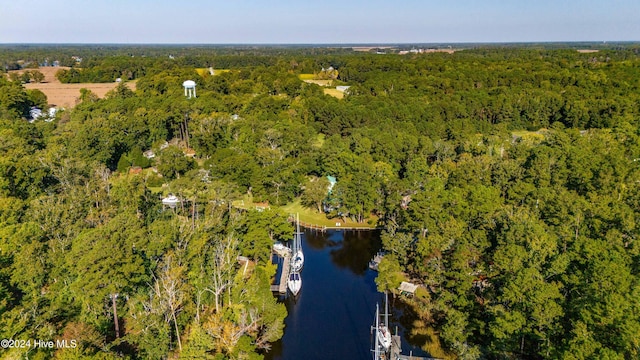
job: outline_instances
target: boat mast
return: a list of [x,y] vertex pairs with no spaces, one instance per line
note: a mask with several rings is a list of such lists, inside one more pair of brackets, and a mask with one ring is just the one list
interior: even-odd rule
[[385,290],[385,324],[384,324],[388,331],[389,328],[388,321],[388,294]]
[[297,233],[294,233],[294,237],[292,243],[292,247],[291,245],[292,250],[291,255],[292,253],[292,260],[291,258],[292,264],[294,260],[297,253]]
[[296,216],[296,240],[298,243],[298,250],[302,249],[301,248],[300,229],[299,217],[299,213],[297,213]]
[[376,304],[376,317],[375,315],[376,321],[375,325],[374,344],[374,360],[379,360],[380,358],[380,353],[378,341],[379,341],[379,306],[380,305]]

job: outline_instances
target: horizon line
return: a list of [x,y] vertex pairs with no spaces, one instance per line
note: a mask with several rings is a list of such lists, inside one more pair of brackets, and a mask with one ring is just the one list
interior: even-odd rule
[[129,43],[125,42],[24,42],[0,42],[0,46],[7,45],[113,45],[125,46],[138,45],[159,45],[163,46],[174,45],[207,46],[341,46],[345,47],[358,46],[391,46],[414,45],[469,45],[530,44],[597,44],[601,45],[614,44],[632,44],[636,43],[640,44],[640,40],[548,40],[550,41],[541,40],[539,41],[476,41],[444,42],[334,42],[311,42],[307,43],[301,42],[270,42],[256,43],[246,42],[228,43],[182,42],[133,42]]

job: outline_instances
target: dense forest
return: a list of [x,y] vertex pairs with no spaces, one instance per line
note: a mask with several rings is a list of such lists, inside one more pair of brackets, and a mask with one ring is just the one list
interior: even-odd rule
[[[572,49],[478,47],[456,52],[406,55],[357,53],[344,49],[118,48],[86,51],[76,48],[17,48],[2,53],[5,70],[55,59],[73,68],[58,74],[62,82],[110,82],[118,78],[137,81],[135,92],[122,83],[102,99],[84,88],[78,106],[58,112],[54,121],[27,121],[30,107],[43,105],[42,93],[0,77],[0,339],[76,339],[74,348],[0,348],[0,358],[259,359],[282,334],[286,308],[271,295],[269,283],[276,270],[269,257],[273,242],[290,240],[293,230],[280,206],[298,201],[317,212],[325,203],[333,210],[326,215],[382,227],[385,255],[377,281],[379,291],[389,290],[413,306],[416,316],[412,331],[434,357],[453,359],[634,359],[640,356],[640,130],[640,48],[632,46],[582,54]],[[316,74],[331,66],[338,72],[334,84],[350,85],[342,100],[325,94],[322,87],[301,80],[302,74]],[[247,197],[273,205],[266,211],[245,210],[232,204]],[[421,284],[413,298],[396,293],[401,280]],[[185,98],[181,82],[196,80],[198,98]],[[184,201],[176,208],[164,208],[160,200],[171,192]],[[338,180],[328,199],[325,191],[327,174]],[[226,69],[213,76],[196,68]],[[83,56],[80,65],[70,56]]]

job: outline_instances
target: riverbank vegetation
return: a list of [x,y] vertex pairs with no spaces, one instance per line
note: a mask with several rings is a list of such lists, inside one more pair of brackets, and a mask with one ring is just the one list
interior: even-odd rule
[[[422,285],[412,302],[417,314],[414,331],[438,340],[444,354],[456,358],[568,358],[637,358],[640,335],[638,225],[640,218],[640,131],[640,61],[636,46],[585,54],[561,49],[476,48],[448,54],[390,55],[358,54],[341,49],[244,49],[120,48],[81,53],[82,65],[66,60],[75,72],[64,75],[82,82],[137,78],[136,91],[120,84],[102,100],[85,89],[76,108],[59,112],[53,122],[25,121],[37,99],[17,82],[0,78],[0,338],[78,340],[76,349],[4,349],[1,356],[39,358],[259,358],[281,334],[286,310],[270,293],[270,280],[276,271],[269,261],[271,244],[292,238],[286,211],[303,204],[318,215],[325,205],[331,218],[384,227],[383,242],[387,255],[380,265],[378,289],[394,291],[404,279]],[[338,80],[350,86],[342,100],[324,94],[322,87],[301,81],[300,74],[315,74],[328,67],[336,68]],[[75,48],[18,50],[1,55],[11,65],[30,53],[34,62],[70,57]],[[238,209],[231,205],[246,196],[273,207],[262,211]],[[182,84],[187,78],[197,82],[197,98],[185,99]],[[175,208],[163,207],[160,199],[172,193],[182,200]],[[338,180],[326,199],[321,190],[328,175]],[[229,70],[213,76],[198,70],[211,67]]]

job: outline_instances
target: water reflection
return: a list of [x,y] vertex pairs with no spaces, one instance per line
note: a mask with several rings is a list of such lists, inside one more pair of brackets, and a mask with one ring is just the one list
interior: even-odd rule
[[[295,300],[290,296],[283,300],[288,310],[283,338],[274,344],[271,351],[265,355],[265,360],[314,359],[371,359],[370,346],[370,326],[374,320],[376,302],[383,304],[384,296],[377,291],[375,283],[376,273],[368,269],[368,262],[381,247],[380,233],[376,232],[354,231],[337,231],[317,232],[305,229],[302,245],[305,256],[305,266],[301,274],[304,280],[302,289]],[[391,328],[395,333],[396,325],[401,335],[404,329],[403,322],[391,322]],[[392,309],[392,319],[402,319],[404,312]],[[413,354],[419,355],[419,350]]]
[[357,275],[363,275],[368,269],[368,264],[372,257],[378,252],[381,247],[381,241],[378,231],[333,231],[329,232],[305,231],[306,243],[311,249],[318,250],[331,249],[330,254],[333,264],[341,268],[345,268],[350,270]]

